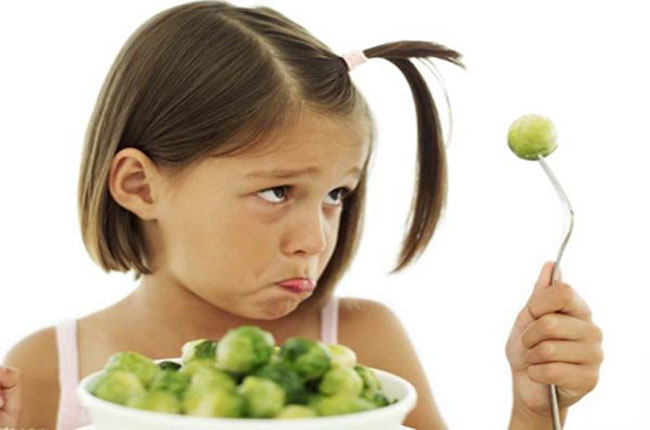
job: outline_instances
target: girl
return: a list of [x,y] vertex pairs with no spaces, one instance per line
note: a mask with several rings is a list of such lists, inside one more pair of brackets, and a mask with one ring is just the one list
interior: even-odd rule
[[[418,183],[413,216],[395,272],[403,269],[422,252],[433,235],[446,198],[446,161],[437,110],[422,77],[409,58],[436,57],[463,67],[458,52],[432,42],[406,41],[383,44],[342,58],[300,26],[269,7],[243,8],[219,1],[200,1],[175,6],[150,18],[126,42],[108,74],[87,130],[79,181],[79,211],[83,240],[90,255],[104,271],[134,271],[139,284],[134,292],[116,304],[77,320],[67,320],[29,335],[10,350],[0,372],[0,426],[72,429],[91,423],[73,393],[79,379],[101,368],[115,351],[134,350],[156,359],[177,356],[184,342],[198,338],[219,338],[236,325],[253,324],[272,332],[279,344],[292,335],[345,344],[357,351],[359,362],[400,375],[415,384],[419,400],[404,424],[420,429],[445,429],[415,351],[394,312],[377,301],[335,297],[334,288],[350,265],[360,240],[368,169],[376,128],[367,104],[347,74],[367,58],[382,58],[394,64],[405,76],[414,97],[418,123]],[[510,429],[547,429],[550,422],[546,383],[558,385],[563,420],[570,406],[595,387],[602,358],[600,329],[591,322],[589,309],[567,284],[557,283],[549,289],[552,262],[545,264],[529,301],[517,318],[506,349],[514,381]],[[371,334],[381,333],[382,343]]]

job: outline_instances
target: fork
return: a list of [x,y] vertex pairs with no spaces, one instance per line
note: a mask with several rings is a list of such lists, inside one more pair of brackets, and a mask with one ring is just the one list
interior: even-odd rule
[[[553,269],[551,277],[551,284],[557,281],[559,267],[560,261],[572,231],[574,222],[574,212],[566,194],[542,155],[538,155],[538,160],[541,166],[551,181],[557,193],[562,201],[568,209],[570,217],[570,221],[569,228],[560,247]],[[549,387],[549,395],[552,415],[553,427],[554,430],[562,430],[562,426],[560,418],[557,389],[555,384],[551,384]]]

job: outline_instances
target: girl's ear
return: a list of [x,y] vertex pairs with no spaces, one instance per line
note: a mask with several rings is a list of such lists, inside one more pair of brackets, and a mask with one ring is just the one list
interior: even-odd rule
[[161,194],[162,183],[158,170],[151,160],[142,152],[135,148],[129,147],[121,150],[115,155],[111,164],[108,180],[109,190],[116,203],[135,214],[143,220],[154,220],[157,203],[156,196]]

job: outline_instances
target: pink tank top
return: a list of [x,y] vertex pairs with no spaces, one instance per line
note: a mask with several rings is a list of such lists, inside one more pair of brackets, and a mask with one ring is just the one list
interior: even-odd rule
[[[56,335],[58,352],[60,395],[56,430],[71,430],[88,425],[92,423],[86,411],[81,405],[77,397],[76,392],[79,377],[78,372],[77,323],[76,319],[66,319],[60,321],[56,326]],[[331,301],[322,309],[321,318],[321,340],[325,343],[337,343],[338,307],[338,297],[333,296]]]

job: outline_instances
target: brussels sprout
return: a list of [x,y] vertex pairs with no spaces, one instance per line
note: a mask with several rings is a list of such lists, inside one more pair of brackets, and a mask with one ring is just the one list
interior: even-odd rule
[[557,148],[556,135],[556,130],[551,120],[543,116],[534,114],[529,114],[521,117],[512,123],[509,129],[507,138],[509,147],[518,157],[529,160],[537,160],[539,155],[546,156],[553,152]]
[[286,399],[288,403],[292,403],[305,404],[307,400],[307,396],[308,392],[302,381],[301,377],[297,373],[282,362],[271,362],[254,371],[251,375],[269,379],[272,380],[281,386],[284,390],[286,394]]
[[268,362],[271,357],[275,340],[272,334],[255,326],[248,326],[244,325],[230,330],[221,338],[217,352],[217,365],[222,368],[232,372],[241,373],[248,373],[260,366]]
[[368,388],[363,390],[361,397],[369,401],[378,407],[386,406],[390,404],[389,400],[378,390]]
[[121,370],[113,370],[111,371],[104,371],[92,384],[89,388],[89,392],[93,395],[104,400],[118,404],[125,405],[129,399],[145,392],[146,390],[140,379],[133,373]]
[[163,370],[169,370],[176,371],[181,368],[181,364],[178,363],[173,361],[163,361],[158,363],[158,366]]
[[275,363],[280,362],[279,355],[280,351],[280,347],[277,345],[276,344],[273,348],[271,356],[269,362],[271,363]]
[[162,390],[167,391],[175,395],[179,398],[182,398],[183,393],[190,383],[190,376],[184,373],[174,370],[164,369],[155,376],[151,383],[149,390],[153,391],[156,390]]
[[286,395],[281,386],[271,380],[254,376],[246,376],[242,383],[237,389],[238,393],[245,397],[247,405],[248,416],[256,418],[267,418],[272,417],[279,413],[285,405]]
[[332,355],[328,348],[321,342],[297,337],[293,337],[286,340],[281,348],[279,357],[281,361],[297,372],[305,381],[307,381],[319,378],[331,368]]
[[289,404],[282,409],[274,418],[285,418],[283,419],[292,418],[303,418],[318,417],[317,413],[312,408],[302,405],[293,404]]
[[131,398],[127,403],[128,406],[140,409],[154,411],[170,413],[180,413],[181,409],[181,403],[178,397],[171,392],[160,390],[155,390],[150,392],[145,392],[137,396]]
[[357,357],[355,352],[350,348],[344,345],[340,344],[326,344],[332,356],[332,367],[353,367],[357,362]]
[[196,370],[191,378],[191,387],[201,387],[216,386],[228,390],[233,390],[237,387],[237,382],[235,378],[227,372],[214,367],[201,367]]
[[187,391],[182,405],[182,409],[186,415],[221,417],[244,417],[246,413],[246,400],[238,393],[214,386],[208,386],[194,389],[191,388]]
[[380,383],[374,371],[370,368],[361,364],[358,364],[353,367],[361,377],[363,381],[364,390],[369,388],[372,389],[377,390],[381,389]]
[[308,397],[307,406],[315,410],[316,410],[319,403],[325,396],[321,394],[309,394]]
[[318,391],[325,395],[333,395],[335,394],[344,393],[356,396],[360,395],[364,387],[363,381],[361,377],[353,368],[347,367],[334,367],[323,375]]
[[304,381],[304,384],[307,390],[312,393],[319,393],[319,387],[321,380],[322,382],[322,377],[306,381]]
[[135,374],[147,389],[153,379],[161,370],[161,369],[154,361],[143,355],[133,351],[117,352],[110,356],[104,368],[105,371],[122,370]]
[[197,339],[185,343],[182,347],[182,363],[186,364],[191,361],[197,359],[207,359],[215,362],[216,358],[217,342],[207,339]]
[[363,398],[344,393],[328,397],[323,397],[319,399],[315,403],[317,413],[322,416],[339,415],[354,413],[370,410],[377,408],[374,404]]
[[205,368],[213,369],[217,369],[216,363],[214,361],[206,359],[195,359],[182,366],[178,371],[178,372],[186,374],[191,377],[199,370]]

